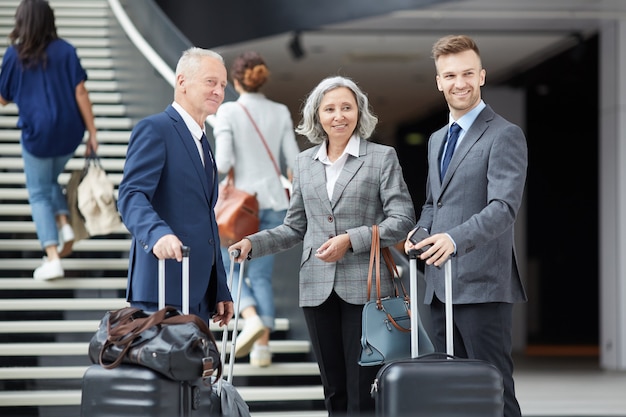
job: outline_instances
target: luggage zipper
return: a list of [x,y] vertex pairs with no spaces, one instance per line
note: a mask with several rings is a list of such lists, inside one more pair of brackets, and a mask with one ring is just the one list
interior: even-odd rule
[[372,384],[371,383],[370,395],[373,397],[378,390],[378,378],[375,378]]

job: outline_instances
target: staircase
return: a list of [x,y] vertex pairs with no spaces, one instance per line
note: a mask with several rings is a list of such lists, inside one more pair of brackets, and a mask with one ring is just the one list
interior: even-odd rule
[[[20,132],[16,129],[17,107],[12,104],[0,109],[0,416],[79,416],[82,375],[89,364],[87,345],[105,311],[126,306],[125,291],[130,235],[124,227],[110,235],[75,242],[72,256],[61,260],[67,278],[49,282],[37,282],[32,279],[33,270],[41,263],[42,252],[31,220],[19,143]],[[76,46],[83,65],[88,73],[87,85],[93,105],[100,144],[99,155],[104,168],[117,187],[121,179],[127,143],[133,124],[119,90],[111,56],[110,27],[117,24],[112,17],[106,0],[49,0],[55,11],[58,34]],[[274,355],[274,364],[267,368],[253,368],[242,358],[235,366],[233,383],[250,406],[253,416],[323,416],[322,392],[317,365],[311,359],[309,341],[289,339],[289,318],[278,318],[270,347]],[[18,0],[0,0],[0,56],[6,48]],[[84,145],[81,145],[59,180],[66,183],[72,170],[83,168]],[[212,327],[218,340],[222,337],[221,330]],[[114,46],[133,48],[131,44],[123,46],[118,38]],[[137,52],[137,59],[144,59]]]

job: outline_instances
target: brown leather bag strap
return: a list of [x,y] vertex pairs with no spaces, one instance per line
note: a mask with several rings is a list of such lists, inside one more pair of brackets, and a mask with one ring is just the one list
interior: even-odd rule
[[381,253],[380,248],[380,241],[378,225],[374,225],[372,229],[373,231],[373,238],[372,245],[375,246],[375,262],[376,284],[377,304],[379,308],[382,308],[381,299],[381,282],[380,261],[380,257]]
[[374,268],[374,262],[376,254],[375,249],[374,240],[375,242],[374,235],[374,228],[378,226],[374,225],[372,228],[372,240],[370,252],[369,265],[368,271],[367,292],[367,301],[370,301],[371,297],[372,279],[373,272]]
[[[410,298],[402,281],[396,264],[389,248],[387,247],[382,249],[382,254],[387,267],[390,272],[396,298],[399,296],[398,281],[402,291],[403,297],[408,307],[410,304]],[[405,328],[399,325],[396,321],[391,315],[392,314],[387,313],[387,317],[390,323],[397,329],[402,332],[411,332],[410,326],[409,328]],[[407,308],[407,312],[410,318],[411,316],[410,308]]]
[[402,281],[396,264],[391,253],[390,249],[387,247],[382,249],[383,257],[388,268],[391,274],[392,280],[394,284],[395,295],[399,297],[398,282],[402,290],[402,294],[405,299],[409,302],[409,295]]
[[[399,272],[390,249],[387,247],[380,249],[380,234],[378,225],[372,225],[372,240],[370,254],[370,259],[368,273],[368,280],[367,301],[371,299],[372,278],[375,274],[376,295],[377,301],[380,307],[381,292],[380,283],[380,257],[382,256],[391,276],[392,283],[394,288],[395,296],[401,296],[398,287],[398,282],[402,291],[402,296],[409,303],[409,295],[402,281],[401,281]],[[396,276],[399,280],[396,282]]]
[[[403,332],[407,333],[411,331],[410,326],[409,328],[405,328],[399,325],[391,315],[392,314],[387,313],[387,317],[390,323],[397,329],[402,332]],[[407,312],[410,318],[411,317],[410,312],[410,307],[409,309],[408,307]]]
[[[371,229],[372,236],[370,254],[368,273],[367,294],[367,300],[371,301],[371,291],[373,283],[376,287],[376,297],[377,303],[380,307],[381,292],[380,283],[380,258],[381,254],[380,245],[379,230],[378,225],[373,225]],[[374,276],[374,282],[372,281]]]

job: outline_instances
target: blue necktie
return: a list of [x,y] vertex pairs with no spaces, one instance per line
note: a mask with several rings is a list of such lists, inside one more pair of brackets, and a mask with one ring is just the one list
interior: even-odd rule
[[213,174],[214,176],[213,167],[213,159],[209,144],[206,135],[203,133],[201,140],[202,147],[204,156],[204,168],[207,179],[210,185],[213,183]]
[[446,149],[443,159],[441,167],[441,179],[443,179],[447,170],[455,149],[461,128],[457,123],[453,123],[451,126]]

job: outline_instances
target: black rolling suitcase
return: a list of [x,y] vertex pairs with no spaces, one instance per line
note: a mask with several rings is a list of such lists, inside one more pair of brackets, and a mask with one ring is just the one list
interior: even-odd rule
[[[249,416],[247,406],[229,382],[220,382],[213,384],[209,384],[201,378],[191,381],[178,381],[167,378],[148,368],[126,364],[122,364],[114,369],[106,369],[99,365],[92,365],[85,372],[82,383],[81,417],[196,417],[214,417],[226,415],[239,416]],[[183,292],[183,314],[189,314],[189,251],[186,247],[183,253]],[[164,261],[159,262],[159,310],[165,306],[165,272]],[[228,374],[231,378],[234,363],[232,354]],[[235,403],[246,410],[234,410]],[[224,327],[224,339],[227,340],[228,329]],[[225,357],[224,349],[222,349],[222,364]],[[231,398],[224,402],[226,394]]]
[[[418,320],[412,320],[411,359],[395,361],[385,365],[380,369],[372,387],[372,394],[376,401],[376,417],[417,417],[421,416],[436,417],[502,417],[504,408],[502,376],[498,369],[491,364],[480,360],[457,358],[453,356],[452,325],[451,265],[449,260],[445,265],[446,354],[438,353],[417,356],[417,330]],[[416,253],[411,253],[410,258],[410,284],[412,317],[418,317],[417,304],[417,276]]]

